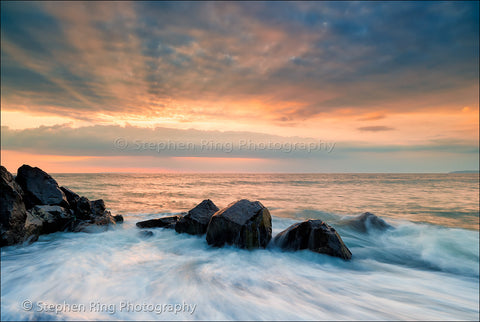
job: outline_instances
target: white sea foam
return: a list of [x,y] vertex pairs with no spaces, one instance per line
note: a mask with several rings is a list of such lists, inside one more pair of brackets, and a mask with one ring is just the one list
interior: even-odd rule
[[[397,320],[401,319],[430,320],[478,319],[478,247],[478,232],[406,223],[398,225],[394,230],[376,234],[363,234],[343,229],[344,240],[355,256],[349,262],[308,251],[283,252],[271,246],[265,250],[249,251],[228,247],[218,249],[209,247],[204,238],[176,233],[172,230],[151,229],[154,234],[151,238],[140,237],[139,230],[127,216],[125,224],[103,233],[57,233],[41,237],[39,241],[27,246],[15,246],[2,249],[2,320],[156,320],[249,320],[253,319],[282,320],[313,319],[317,320],[360,319]],[[293,223],[292,219],[274,218],[275,233]],[[195,310],[169,311],[154,311],[160,306],[170,305],[177,308],[195,305]],[[21,307],[26,299],[32,302],[32,309],[28,311]],[[72,305],[85,305],[82,312],[72,310]],[[46,312],[45,308],[48,304],[56,306],[57,311]],[[121,309],[128,302],[132,310]]]

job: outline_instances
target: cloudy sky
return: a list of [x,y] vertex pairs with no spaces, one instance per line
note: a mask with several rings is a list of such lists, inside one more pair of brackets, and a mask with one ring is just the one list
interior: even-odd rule
[[101,172],[105,171],[142,172],[437,172],[478,169],[479,99],[479,2],[122,2],[1,2],[1,162],[13,173],[23,163],[39,166],[50,172]]

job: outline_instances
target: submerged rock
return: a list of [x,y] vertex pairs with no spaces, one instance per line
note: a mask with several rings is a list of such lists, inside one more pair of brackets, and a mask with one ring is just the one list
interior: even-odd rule
[[225,208],[217,212],[213,215],[207,228],[206,237],[207,243],[214,246],[221,247],[226,244],[233,245],[242,248],[252,249],[261,247],[265,248],[271,239],[272,233],[271,217],[267,208],[258,201],[253,202],[243,199],[232,203]]
[[308,220],[303,222],[297,223],[289,227],[277,235],[274,240],[275,244],[286,250],[297,250],[308,249],[318,253],[326,254],[332,256],[339,257],[346,260],[350,259],[352,255],[350,251],[343,242],[336,230],[321,220]]
[[18,170],[15,180],[21,187],[24,193],[24,201],[27,209],[29,209],[36,205],[59,205],[63,207],[67,207],[69,206],[65,195],[56,182],[51,176],[42,170],[36,167],[32,167],[28,165],[22,165]]
[[136,224],[137,227],[142,228],[163,228],[174,229],[176,224],[181,217],[180,215],[173,215],[175,216],[161,217],[163,218],[154,219],[138,222]]
[[206,233],[208,225],[213,214],[217,212],[220,209],[209,199],[203,201],[192,209],[176,223],[175,228],[176,232],[181,233],[186,233],[194,235],[201,235]]
[[142,230],[137,234],[142,238],[148,238],[153,236],[153,232],[148,230]]
[[12,175],[5,167],[0,166],[0,246],[12,245],[23,241],[24,231],[24,225],[27,214],[22,195],[23,192],[20,186],[17,184]]
[[366,212],[358,216],[347,220],[346,219],[346,224],[351,227],[359,231],[366,232],[371,231],[369,230],[373,229],[381,231],[384,231],[393,227],[387,223],[381,218],[369,212]]

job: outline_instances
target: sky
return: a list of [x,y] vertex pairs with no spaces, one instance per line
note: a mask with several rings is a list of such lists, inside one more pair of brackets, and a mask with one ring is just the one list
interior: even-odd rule
[[1,1],[1,163],[13,173],[24,163],[55,173],[64,172],[444,172],[479,169],[479,2],[475,1],[301,2],[13,2]]

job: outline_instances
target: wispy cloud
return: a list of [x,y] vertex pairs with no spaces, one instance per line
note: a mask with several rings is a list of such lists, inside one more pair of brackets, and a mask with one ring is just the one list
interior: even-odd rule
[[374,132],[391,131],[396,129],[391,127],[385,126],[364,126],[366,127],[361,127],[357,128],[357,130],[362,131],[370,132]]

